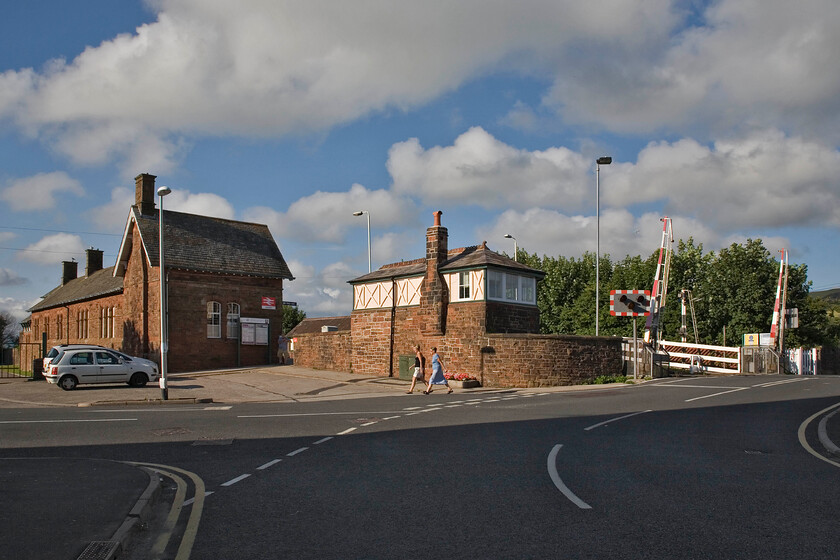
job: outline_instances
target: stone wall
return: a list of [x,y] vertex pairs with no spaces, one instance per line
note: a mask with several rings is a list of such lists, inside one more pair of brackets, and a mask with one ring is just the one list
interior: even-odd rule
[[352,350],[352,342],[350,331],[333,331],[325,333],[314,333],[297,336],[294,340],[294,349],[291,353],[295,365],[317,369],[352,372],[354,371],[354,366],[351,362]]

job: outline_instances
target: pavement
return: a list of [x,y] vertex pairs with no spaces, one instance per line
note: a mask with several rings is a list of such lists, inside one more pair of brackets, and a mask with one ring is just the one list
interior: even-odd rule
[[[91,459],[46,458],[40,459],[0,459],[0,486],[3,490],[4,507],[0,509],[0,527],[14,527],[15,539],[0,539],[0,557],[45,560],[107,560],[120,557],[139,527],[146,522],[159,491],[159,477],[152,472],[120,462]],[[140,388],[117,385],[78,386],[74,391],[65,391],[44,381],[0,378],[0,408],[122,406],[210,403],[228,404],[268,402],[299,402],[404,395],[411,382],[403,379],[375,377],[286,365],[168,375],[168,400],[164,401],[157,383]],[[840,408],[835,408],[817,428],[820,440],[835,462],[840,464]],[[562,392],[603,389],[604,385],[526,389],[541,392]],[[46,484],[31,473],[49,473],[50,481],[72,480],[73,484]],[[493,392],[501,389],[480,388],[456,389],[459,393]],[[14,540],[14,551],[5,549]]]

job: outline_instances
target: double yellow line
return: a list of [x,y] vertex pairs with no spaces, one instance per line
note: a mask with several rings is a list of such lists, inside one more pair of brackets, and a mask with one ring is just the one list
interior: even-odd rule
[[196,537],[205,499],[205,485],[202,479],[194,473],[172,466],[138,462],[126,462],[129,464],[141,467],[145,467],[161,475],[171,479],[176,483],[176,493],[169,513],[164,523],[164,529],[150,551],[151,558],[158,558],[162,556],[171,539],[185,501],[187,490],[187,482],[178,473],[187,476],[192,480],[195,490],[194,499],[187,524],[174,560],[188,560]]

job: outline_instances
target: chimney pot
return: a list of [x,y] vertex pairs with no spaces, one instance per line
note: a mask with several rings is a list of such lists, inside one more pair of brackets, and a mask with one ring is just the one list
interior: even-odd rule
[[62,261],[62,286],[73,280],[77,278],[78,268],[78,263],[75,261]]
[[135,204],[143,215],[154,215],[156,206],[155,203],[155,182],[156,176],[146,173],[142,173],[135,178]]

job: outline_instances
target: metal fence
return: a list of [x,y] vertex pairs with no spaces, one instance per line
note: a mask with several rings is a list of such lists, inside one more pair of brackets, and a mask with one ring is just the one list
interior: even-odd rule
[[42,345],[39,343],[21,343],[14,348],[4,349],[0,366],[0,378],[32,377],[33,361],[42,357]]

